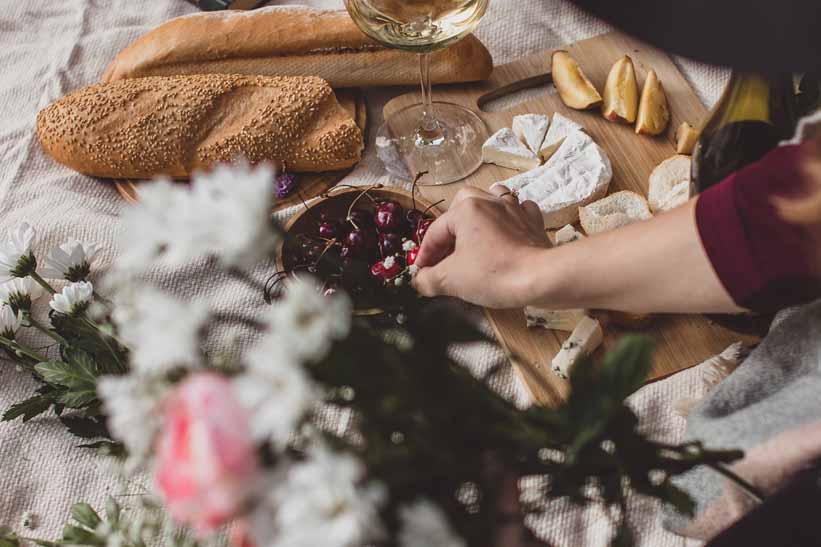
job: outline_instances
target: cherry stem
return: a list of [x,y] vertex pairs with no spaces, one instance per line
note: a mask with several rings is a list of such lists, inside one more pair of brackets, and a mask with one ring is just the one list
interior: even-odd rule
[[429,206],[422,212],[423,216],[427,214],[431,209],[446,201],[444,198],[434,203]]
[[360,229],[356,224],[351,218],[351,213],[353,208],[361,197],[366,194],[371,190],[381,188],[382,184],[379,184],[368,187],[359,194],[354,199],[351,203],[347,211],[346,220],[352,224],[356,230]]
[[416,204],[415,198],[415,194],[418,188],[418,182],[424,175],[428,174],[428,171],[421,171],[416,174],[412,182],[412,187],[411,191],[412,197],[412,206],[415,211],[417,209]]

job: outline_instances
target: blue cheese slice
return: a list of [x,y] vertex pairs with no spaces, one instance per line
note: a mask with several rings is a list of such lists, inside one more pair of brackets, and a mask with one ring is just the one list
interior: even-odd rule
[[586,317],[586,310],[582,309],[548,310],[531,306],[527,306],[524,310],[527,327],[538,327],[550,330],[559,330],[569,332],[573,331],[581,320]]
[[603,150],[584,132],[576,131],[566,137],[559,148],[545,165],[517,175],[500,183],[516,193],[520,201],[530,200],[535,202],[542,211],[546,228],[559,228],[567,224],[572,224],[578,220],[578,208],[606,195],[612,176],[612,167],[609,159]]
[[594,352],[603,341],[603,334],[600,323],[596,320],[586,316],[578,323],[569,337],[562,345],[560,351],[552,361],[552,371],[561,378],[568,379],[573,368],[580,360]]
[[531,170],[539,166],[541,162],[537,155],[530,150],[524,145],[510,128],[503,128],[496,132],[482,145],[482,158],[484,163],[492,163],[500,166],[523,171]]
[[559,148],[567,136],[573,133],[585,129],[581,125],[573,121],[557,112],[553,116],[550,126],[539,149],[538,154],[542,161],[547,161]]
[[514,117],[512,123],[512,130],[519,140],[523,143],[536,155],[538,154],[551,121],[548,116],[537,114],[522,114]]

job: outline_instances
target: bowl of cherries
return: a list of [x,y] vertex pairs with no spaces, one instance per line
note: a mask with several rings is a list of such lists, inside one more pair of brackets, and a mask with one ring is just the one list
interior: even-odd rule
[[438,212],[434,207],[415,198],[414,194],[401,190],[378,185],[367,187],[336,187],[308,204],[285,224],[287,235],[277,262],[279,271],[275,279],[275,284],[286,280],[290,276],[305,273],[318,277],[325,293],[330,294],[338,290],[345,290],[353,299],[355,311],[358,315],[373,315],[389,311],[399,311],[406,299],[417,297],[409,284],[416,268],[414,264],[423,238]]

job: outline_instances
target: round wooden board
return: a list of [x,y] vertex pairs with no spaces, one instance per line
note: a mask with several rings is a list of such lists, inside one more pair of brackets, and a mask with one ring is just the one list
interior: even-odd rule
[[[286,198],[276,200],[273,210],[275,211],[293,206],[301,203],[300,197],[306,200],[318,196],[339,182],[351,172],[353,168],[343,170],[319,173],[299,173],[298,191]],[[341,106],[350,112],[363,134],[363,140],[367,143],[367,111],[365,98],[363,92],[359,89],[346,89],[336,91],[337,98]],[[152,182],[145,180],[122,179],[114,181],[118,193],[128,202],[136,204],[139,200],[139,187]]]

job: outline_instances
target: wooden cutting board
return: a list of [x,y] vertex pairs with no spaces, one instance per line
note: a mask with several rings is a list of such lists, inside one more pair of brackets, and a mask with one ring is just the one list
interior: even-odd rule
[[[612,161],[614,176],[609,191],[632,190],[647,196],[649,174],[658,163],[675,154],[674,131],[683,120],[698,128],[707,112],[681,73],[666,54],[618,31],[565,46],[601,92],[611,65],[624,54],[631,55],[635,65],[639,86],[643,85],[648,69],[654,68],[666,91],[671,110],[672,118],[666,134],[655,138],[636,135],[633,127],[606,121],[597,110],[582,112],[565,107],[552,85],[541,87],[537,95],[502,112],[481,112],[491,101],[522,89],[550,84],[550,51],[535,53],[509,64],[496,67],[489,81],[473,85],[441,86],[434,91],[434,100],[463,104],[479,113],[491,134],[501,128],[510,126],[514,115],[529,113],[549,114],[559,112],[582,124],[595,141],[605,149]],[[487,310],[487,315],[499,340],[512,357],[513,363],[537,402],[554,405],[566,395],[568,383],[551,373],[550,363],[569,333],[526,328],[522,310]],[[697,364],[738,340],[753,341],[708,322],[703,316],[689,315],[658,316],[644,331],[658,341],[650,380],[657,379]],[[511,177],[518,172],[493,165],[485,165],[464,181],[448,185],[419,187],[420,194],[431,203],[444,199],[443,208],[462,186],[468,185],[486,189],[495,182]],[[420,100],[419,94],[408,94],[393,99],[384,108],[385,116]],[[605,340],[602,351],[612,347],[627,330],[605,325]]]

